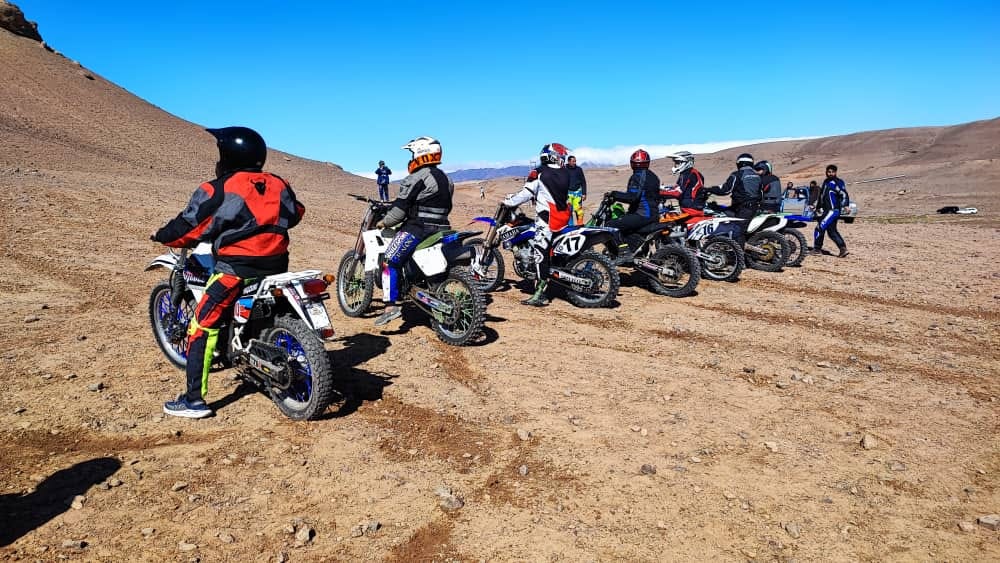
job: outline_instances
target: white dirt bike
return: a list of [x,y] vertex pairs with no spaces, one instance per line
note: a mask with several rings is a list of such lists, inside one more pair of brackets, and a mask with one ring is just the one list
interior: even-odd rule
[[[312,420],[321,416],[334,399],[333,375],[323,341],[335,334],[323,302],[328,297],[327,288],[333,276],[324,276],[318,269],[267,276],[245,287],[234,304],[233,319],[222,328],[212,362],[227,367],[238,367],[240,378],[263,390],[285,415],[294,420]],[[169,277],[152,288],[149,303],[149,315],[155,340],[167,359],[178,368],[185,369],[187,362],[188,328],[197,304],[203,296],[214,264],[210,246],[203,243],[192,252],[188,249],[173,250],[154,259],[145,270],[166,269]]]

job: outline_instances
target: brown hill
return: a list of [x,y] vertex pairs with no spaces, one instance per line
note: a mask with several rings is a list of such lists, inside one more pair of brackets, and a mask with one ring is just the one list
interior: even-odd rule
[[[526,286],[514,284],[491,295],[486,342],[458,350],[438,343],[419,314],[381,331],[368,318],[348,319],[327,302],[339,338],[327,345],[345,401],[315,424],[290,423],[261,394],[238,392],[230,372],[214,373],[208,397],[218,415],[198,422],[163,418],[160,405],[179,391],[184,377],[161,357],[149,333],[147,292],[163,275],[142,270],[160,250],[146,236],[178,211],[215,160],[208,135],[26,38],[0,30],[0,367],[0,557],[12,560],[394,561],[537,560],[999,560],[1000,548],[988,517],[1000,504],[997,400],[1000,395],[1000,289],[995,120],[954,127],[888,131],[750,147],[756,156],[772,158],[783,176],[805,181],[833,159],[849,180],[906,172],[906,183],[862,184],[852,191],[870,215],[842,229],[853,254],[845,260],[812,255],[801,267],[774,274],[750,271],[737,284],[702,283],[693,298],[663,299],[626,274],[617,308],[578,310],[561,299],[541,311],[520,305]],[[292,266],[332,269],[354,240],[362,208],[343,194],[375,186],[334,166],[272,151],[268,166],[292,181],[308,215],[292,236]],[[518,182],[493,182],[484,201],[474,183],[459,188],[453,224],[487,211]],[[736,149],[698,158],[710,181],[721,182]],[[594,193],[624,185],[625,170],[589,171]],[[981,216],[927,216],[941,202],[980,205]],[[435,491],[445,487],[466,500],[463,509],[445,512]],[[667,180],[669,164],[658,160],[653,167]]]

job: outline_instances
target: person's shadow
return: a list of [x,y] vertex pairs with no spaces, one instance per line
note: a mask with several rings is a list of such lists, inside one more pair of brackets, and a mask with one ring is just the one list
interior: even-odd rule
[[121,467],[121,463],[117,458],[103,457],[80,462],[68,468],[57,471],[38,484],[34,491],[28,494],[0,494],[0,547],[9,545],[27,533],[39,527],[68,509],[73,498],[86,492],[90,487],[107,479]]

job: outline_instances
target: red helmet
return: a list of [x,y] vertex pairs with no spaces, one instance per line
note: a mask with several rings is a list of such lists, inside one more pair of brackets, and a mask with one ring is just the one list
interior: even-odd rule
[[563,145],[559,143],[552,143],[544,145],[539,154],[539,159],[542,164],[554,164],[560,166],[565,162],[565,159],[568,154],[568,149]]
[[648,169],[650,164],[650,156],[648,152],[642,149],[639,149],[633,152],[630,158],[630,165],[633,170]]

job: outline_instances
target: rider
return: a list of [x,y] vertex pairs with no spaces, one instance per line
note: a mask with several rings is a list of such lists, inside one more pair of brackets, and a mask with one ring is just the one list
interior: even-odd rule
[[571,210],[567,202],[570,185],[570,173],[563,165],[568,152],[567,148],[559,143],[550,143],[542,147],[539,156],[540,167],[532,171],[523,187],[517,193],[509,195],[501,202],[504,206],[513,208],[529,201],[534,201],[536,210],[535,235],[531,244],[540,256],[536,264],[537,282],[534,294],[521,303],[538,307],[547,305],[549,300],[545,293],[549,276],[551,259],[550,255],[552,234],[566,227],[569,222]]
[[749,220],[755,216],[759,208],[762,197],[760,178],[753,169],[754,157],[748,153],[743,153],[738,156],[736,161],[737,169],[727,179],[721,187],[722,194],[730,194],[732,199],[730,211],[733,216],[741,219],[740,224],[740,244],[745,243],[747,229],[749,225]]
[[387,247],[382,274],[382,285],[386,307],[384,313],[374,321],[376,326],[384,325],[401,316],[399,270],[412,254],[421,240],[438,231],[450,229],[448,216],[452,208],[453,183],[439,167],[443,155],[440,141],[423,135],[412,140],[401,148],[411,151],[412,157],[408,164],[409,175],[400,182],[398,196],[385,216],[376,226],[381,229],[399,226],[399,230]]
[[814,231],[814,243],[812,252],[819,254],[825,253],[822,249],[825,234],[829,233],[830,237],[838,247],[839,251],[838,257],[843,258],[849,254],[846,244],[837,229],[837,223],[842,209],[850,205],[850,199],[843,180],[836,176],[838,168],[835,164],[831,164],[826,167],[826,177],[816,202],[816,215],[818,223]]
[[757,172],[761,179],[761,185],[762,199],[760,208],[761,212],[774,213],[779,213],[781,208],[782,194],[781,181],[773,172],[772,166],[770,162],[766,160],[762,160],[753,166],[756,173]]
[[164,403],[164,414],[189,418],[201,418],[213,414],[203,399],[207,392],[208,376],[220,329],[232,316],[233,304],[244,287],[267,275],[286,272],[288,267],[288,230],[298,224],[304,213],[304,206],[298,202],[289,183],[276,175],[261,171],[267,155],[266,143],[258,133],[246,127],[228,127],[219,129],[207,129],[216,139],[219,152],[215,179],[204,183],[194,192],[186,208],[175,218],[150,236],[151,240],[176,248],[191,248],[202,242],[210,242],[215,260],[214,273],[209,279],[203,296],[197,305],[188,330],[189,339],[186,364],[187,388],[176,400]]
[[381,201],[389,201],[389,185],[392,172],[385,164],[384,160],[379,160],[378,167],[375,171],[379,193],[379,197]]
[[[634,171],[627,184],[627,191],[613,191],[606,194],[605,199],[624,202],[629,204],[626,214],[619,218],[609,221],[605,226],[618,229],[623,239],[627,241],[627,235],[659,219],[660,181],[656,174],[649,170],[650,156],[648,152],[642,149],[638,149],[630,156],[630,167]],[[630,260],[632,252],[636,249],[628,247],[623,254],[622,261]]]
[[709,194],[722,195],[724,191],[718,186],[708,187],[704,186],[704,176],[694,166],[695,159],[693,154],[687,151],[681,151],[669,156],[673,161],[672,173],[677,174],[677,184],[672,188],[665,188],[661,190],[661,196],[669,197],[678,199],[682,212],[692,216],[702,216]]

